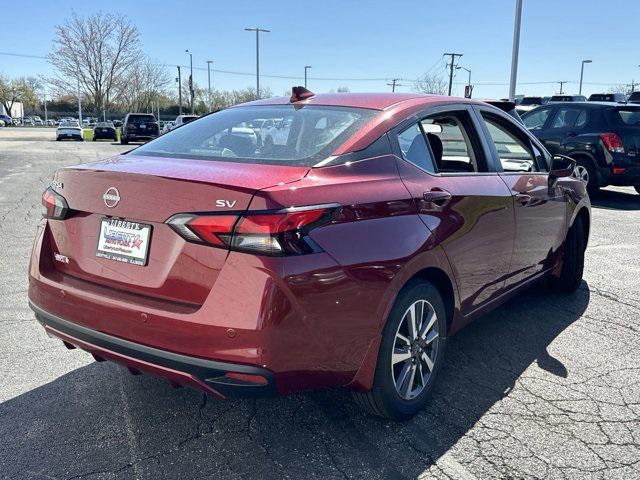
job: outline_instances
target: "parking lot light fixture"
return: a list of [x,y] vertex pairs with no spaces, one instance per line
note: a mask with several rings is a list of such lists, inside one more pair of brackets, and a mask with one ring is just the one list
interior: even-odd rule
[[579,86],[579,90],[578,94],[581,95],[582,93],[583,78],[584,70],[584,65],[587,63],[592,63],[592,60],[588,59],[586,60],[582,60],[581,66],[581,70]]
[[255,31],[256,35],[256,99],[260,99],[259,71],[259,36],[260,32],[269,33],[271,30],[264,29],[257,27],[251,28],[245,28],[244,31]]

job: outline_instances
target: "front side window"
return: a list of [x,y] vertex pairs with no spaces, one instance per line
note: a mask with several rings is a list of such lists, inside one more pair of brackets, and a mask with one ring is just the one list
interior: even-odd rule
[[532,172],[537,171],[536,160],[532,152],[530,142],[520,138],[507,123],[498,118],[483,113],[482,116],[498,155],[502,167],[505,172]]
[[[132,154],[181,158],[265,164],[302,165],[311,166],[326,158],[379,112],[375,110],[361,108],[318,106],[267,105],[230,108],[198,119],[168,133],[136,149]],[[264,121],[262,128],[252,128],[253,122]]]

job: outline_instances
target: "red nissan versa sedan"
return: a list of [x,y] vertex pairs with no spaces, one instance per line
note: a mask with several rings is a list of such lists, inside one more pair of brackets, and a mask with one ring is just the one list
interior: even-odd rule
[[405,420],[423,408],[441,365],[448,336],[534,281],[548,277],[558,290],[573,291],[580,285],[590,222],[590,203],[583,182],[571,176],[574,162],[566,157],[551,157],[535,137],[503,111],[480,101],[414,94],[314,94],[298,86],[290,97],[251,102],[200,118],[127,153],[109,159],[60,169],[43,196],[43,219],[38,228],[30,266],[29,300],[38,320],[50,334],[91,353],[97,361],[110,360],[124,364],[132,373],[149,372],[167,378],[173,386],[188,385],[219,397],[269,395],[336,386],[351,388],[358,403],[372,414]]

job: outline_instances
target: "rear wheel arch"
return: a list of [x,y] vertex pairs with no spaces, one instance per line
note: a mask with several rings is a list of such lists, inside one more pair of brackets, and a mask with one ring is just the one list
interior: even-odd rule
[[401,292],[411,287],[417,283],[431,283],[437,289],[441,296],[444,304],[445,309],[447,330],[446,335],[450,331],[455,309],[455,299],[456,301],[454,286],[448,274],[443,270],[437,267],[429,267],[415,273],[403,286],[398,293],[398,297]]

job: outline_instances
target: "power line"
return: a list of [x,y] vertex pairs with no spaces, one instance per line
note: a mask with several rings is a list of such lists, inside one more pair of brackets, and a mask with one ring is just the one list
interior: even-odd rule
[[396,83],[401,79],[397,78],[392,78],[390,84],[388,81],[387,85],[392,87],[392,92],[396,92],[395,91],[396,86],[402,86],[402,84]]
[[[389,82],[389,77],[375,77],[368,78],[358,77],[317,77],[308,77],[309,80],[322,81],[366,82]],[[43,60],[48,60],[48,57],[40,55],[15,53],[11,52],[0,52],[0,56],[6,56],[22,58],[29,58]],[[211,69],[211,72],[220,74],[244,76],[255,76],[255,72],[247,72],[219,69]],[[281,75],[273,74],[269,75],[261,74],[261,77],[290,80],[302,80],[304,76],[298,75]],[[543,81],[518,82],[518,85],[535,85],[556,84],[560,81],[547,80]],[[473,82],[478,86],[507,86],[510,82]],[[620,84],[620,81],[612,82],[582,82],[586,85],[601,86],[612,86]],[[179,66],[182,68],[190,68],[185,65],[181,65],[162,63],[155,63],[152,65],[173,69]],[[439,58],[425,73],[429,73],[442,63],[443,59]],[[408,82],[412,83],[421,79],[417,78],[396,78],[397,81]],[[194,66],[192,69],[206,72],[208,68]],[[566,81],[565,84],[578,84],[578,81]],[[467,83],[461,82],[452,82],[453,85],[464,85]]]

